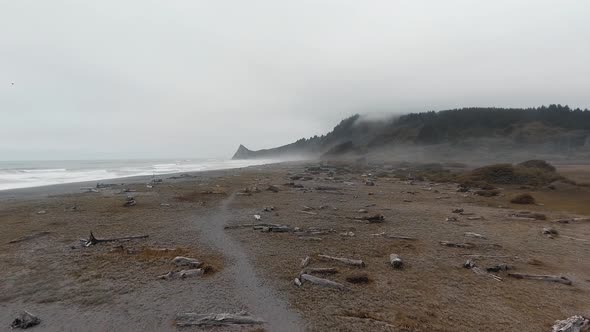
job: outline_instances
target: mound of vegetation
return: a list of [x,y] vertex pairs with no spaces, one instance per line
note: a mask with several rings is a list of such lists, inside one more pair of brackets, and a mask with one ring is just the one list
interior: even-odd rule
[[526,193],[525,193],[517,195],[518,196],[513,197],[510,202],[516,204],[535,204],[536,202],[535,198],[530,194]]
[[479,168],[478,168],[462,176],[461,178],[464,182],[479,183],[501,184],[506,185],[525,185],[538,186],[547,185],[557,180],[561,180],[564,178],[554,171],[550,171],[544,168],[533,167],[529,167],[521,165],[503,164],[496,164]]
[[535,168],[544,170],[548,172],[556,172],[556,168],[554,166],[543,160],[529,160],[518,164],[518,165],[529,168]]

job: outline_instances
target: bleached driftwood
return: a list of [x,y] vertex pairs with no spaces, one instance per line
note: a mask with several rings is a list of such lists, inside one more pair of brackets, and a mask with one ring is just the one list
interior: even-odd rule
[[587,318],[579,315],[575,315],[568,318],[564,320],[557,320],[552,328],[552,332],[579,332],[590,331],[590,320]]
[[394,235],[385,235],[385,238],[396,239],[406,240],[413,241],[417,239],[415,238],[406,236]]
[[176,256],[172,261],[175,265],[180,266],[187,266],[192,268],[196,268],[200,267],[203,263],[203,262],[197,260],[197,259],[180,256]]
[[149,235],[144,235],[132,236],[116,238],[98,239],[93,235],[92,230],[88,239],[80,239],[81,243],[86,247],[97,244],[98,243],[108,242],[121,241],[127,241],[135,239],[141,239],[149,237]]
[[299,287],[302,286],[302,283],[300,279],[299,278],[295,278],[294,280],[294,284]]
[[317,215],[317,213],[309,211],[301,210],[298,212],[310,215]]
[[308,274],[302,274],[300,277],[301,281],[307,281],[313,284],[315,284],[323,287],[339,289],[339,290],[343,290],[345,289],[344,285],[330,280],[321,278]]
[[257,317],[252,316],[246,312],[242,312],[235,314],[230,313],[208,314],[186,313],[177,314],[176,319],[176,326],[220,326],[243,325],[257,325],[265,323],[265,321]]
[[318,257],[330,260],[338,261],[339,262],[349,265],[364,267],[365,263],[361,260],[352,259],[346,258],[335,257],[321,254]]
[[399,256],[399,255],[392,253],[390,256],[390,264],[396,269],[401,269],[403,266],[403,261]]
[[456,243],[448,241],[440,241],[440,244],[444,246],[450,247],[463,248],[472,248],[474,245],[470,243]]
[[480,234],[472,232],[465,232],[464,235],[466,237],[470,237],[482,239],[487,239],[486,237]]
[[562,276],[546,275],[533,275],[518,273],[509,273],[508,275],[515,278],[520,279],[526,279],[537,280],[553,282],[561,283],[567,285],[572,285],[572,281],[567,278]]
[[182,270],[178,272],[174,271],[169,272],[166,274],[157,277],[160,279],[170,280],[175,279],[184,279],[190,277],[202,276],[204,274],[204,270],[202,269],[191,269],[187,270]]
[[306,268],[300,273],[303,274],[333,274],[338,273],[338,270],[335,268]]
[[463,264],[463,268],[464,267],[471,270],[474,274],[482,276],[487,276],[492,278],[497,281],[502,281],[503,279],[502,278],[498,276],[484,271],[477,266],[476,265],[475,261],[471,259],[469,259]]
[[266,227],[267,226],[261,228],[262,233],[263,232],[290,232],[292,231],[291,227],[287,226],[274,226]]
[[304,268],[308,266],[310,262],[311,258],[308,256],[306,256],[303,260],[302,258],[301,264],[301,268]]

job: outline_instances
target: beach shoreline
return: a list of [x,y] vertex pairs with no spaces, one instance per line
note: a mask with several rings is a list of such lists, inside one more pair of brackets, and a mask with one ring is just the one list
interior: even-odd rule
[[[188,177],[209,176],[213,176],[217,174],[221,174],[226,171],[236,170],[285,163],[297,163],[306,161],[276,161],[272,162],[248,166],[198,171],[166,173],[155,175],[143,175],[122,177],[83,181],[53,184],[39,186],[19,188],[0,189],[0,200],[7,199],[39,198],[45,196],[81,193],[81,191],[96,187],[97,184],[112,185],[120,185],[131,184],[135,185],[139,183],[149,184],[154,179],[165,179],[172,182],[180,182],[184,180],[181,176],[186,174]],[[171,178],[178,177],[175,179]]]

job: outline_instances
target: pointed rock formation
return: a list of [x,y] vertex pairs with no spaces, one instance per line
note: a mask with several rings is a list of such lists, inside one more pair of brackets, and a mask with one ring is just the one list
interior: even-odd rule
[[252,151],[248,149],[243,145],[240,145],[238,149],[235,153],[232,158],[232,160],[247,159],[251,158],[252,156]]

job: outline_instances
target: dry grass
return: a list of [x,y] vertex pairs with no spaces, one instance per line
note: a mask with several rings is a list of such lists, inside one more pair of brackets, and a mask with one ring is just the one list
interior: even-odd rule
[[458,177],[458,180],[465,183],[484,183],[508,185],[524,185],[539,186],[546,185],[558,180],[563,180],[564,178],[557,173],[548,171],[540,168],[534,168],[517,165],[505,164],[496,164],[475,169],[468,173],[462,175]]

